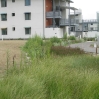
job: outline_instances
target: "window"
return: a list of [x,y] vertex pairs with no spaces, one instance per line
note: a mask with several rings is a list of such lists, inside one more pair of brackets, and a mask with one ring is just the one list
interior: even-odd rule
[[12,2],[15,2],[15,0],[12,0]]
[[27,28],[25,28],[25,33],[26,35],[31,34],[31,27]]
[[3,28],[5,29],[1,29],[2,35],[7,35],[7,28]]
[[89,28],[91,29],[92,32],[93,30],[93,28]]
[[12,13],[12,16],[15,16],[15,13]]
[[12,30],[15,31],[15,27],[13,27]]
[[7,14],[1,14],[1,21],[7,21]]
[[7,0],[1,0],[1,7],[7,7]]
[[75,27],[71,27],[71,31],[75,31]]
[[27,6],[31,5],[31,0],[25,0],[25,6]]
[[31,13],[25,13],[25,20],[31,20]]
[[93,23],[90,24],[93,25]]
[[78,16],[78,14],[74,15],[77,16]]

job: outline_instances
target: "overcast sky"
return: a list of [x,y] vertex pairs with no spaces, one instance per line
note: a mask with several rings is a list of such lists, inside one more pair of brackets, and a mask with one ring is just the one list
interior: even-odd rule
[[77,9],[82,9],[83,19],[96,19],[96,12],[99,12],[99,0],[71,0],[75,3],[71,3],[71,6],[74,7],[79,8]]

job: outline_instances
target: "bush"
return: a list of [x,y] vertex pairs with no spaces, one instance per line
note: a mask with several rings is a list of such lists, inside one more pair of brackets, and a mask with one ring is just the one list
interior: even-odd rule
[[67,40],[67,34],[66,32],[63,36],[63,39],[66,40]]
[[50,37],[50,41],[53,43],[51,44],[56,43],[61,43],[61,40],[59,38],[55,37],[51,38]]
[[51,48],[51,52],[56,54],[57,55],[73,55],[80,54],[84,54],[85,52],[79,48],[73,48],[69,47],[57,46],[52,46]]
[[70,40],[76,40],[75,36],[71,36],[67,39]]
[[43,42],[43,41],[40,37],[36,35],[35,37],[29,39],[24,46],[23,49],[28,55],[28,56],[32,58],[37,58],[44,57],[49,54],[47,53],[50,52],[51,45],[50,41],[49,43],[47,42]]
[[95,41],[95,38],[91,37],[86,39],[88,40],[86,41]]
[[91,38],[84,37],[84,40],[87,41],[95,41],[95,38],[93,37],[89,37]]

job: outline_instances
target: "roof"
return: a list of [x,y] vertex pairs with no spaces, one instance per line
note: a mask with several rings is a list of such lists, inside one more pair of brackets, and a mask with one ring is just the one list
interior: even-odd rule
[[74,7],[64,6],[60,6],[62,10],[63,9],[69,9],[74,10],[78,10],[78,9]]
[[66,1],[71,3],[75,3],[73,1],[69,0],[60,0],[62,1]]
[[66,0],[69,1],[67,2],[74,3],[74,2],[70,0]]

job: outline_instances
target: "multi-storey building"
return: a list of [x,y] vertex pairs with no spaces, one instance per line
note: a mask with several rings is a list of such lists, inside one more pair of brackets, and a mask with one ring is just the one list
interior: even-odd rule
[[98,23],[98,17],[97,19],[93,19],[85,20],[82,18],[82,12],[79,8],[79,10],[76,10],[74,15],[74,13],[72,13],[70,14],[70,18],[73,19],[74,19],[78,22],[76,22],[77,24],[75,26],[71,27],[71,33],[75,35],[76,36],[80,36],[81,35],[83,37],[92,37],[99,36],[98,27],[97,29]]
[[63,37],[64,33],[69,33],[70,28],[68,27],[71,25],[75,25],[73,21],[73,24],[69,24],[70,22],[69,13],[70,15],[70,9],[74,10],[75,12],[76,8],[72,7],[70,7],[70,3],[74,3],[70,0],[0,0],[0,40],[3,36],[4,39],[16,39],[20,38],[25,39],[33,36],[36,34],[42,37],[43,38],[49,38],[55,36],[59,37],[59,38]]

